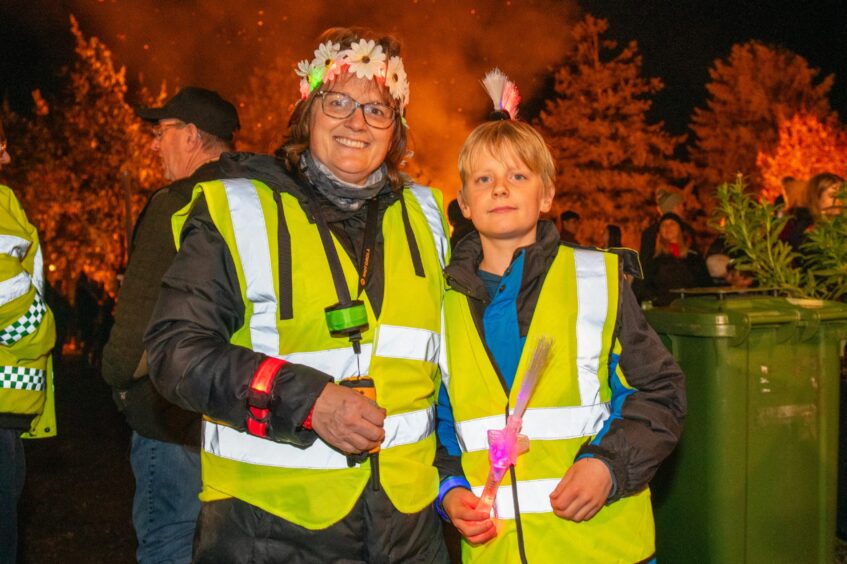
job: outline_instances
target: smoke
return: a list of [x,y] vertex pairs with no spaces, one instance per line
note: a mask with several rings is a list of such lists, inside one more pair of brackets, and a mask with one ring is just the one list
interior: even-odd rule
[[[462,143],[471,129],[485,119],[491,105],[479,83],[484,73],[496,65],[516,82],[525,101],[538,95],[554,67],[562,61],[570,41],[569,28],[579,15],[575,0],[515,0],[509,1],[429,0],[375,1],[329,0],[322,2],[307,0],[269,2],[246,0],[240,2],[137,0],[72,0],[70,7],[84,23],[83,32],[101,37],[113,50],[117,61],[128,66],[128,77],[142,74],[150,87],[165,79],[170,87],[192,84],[214,88],[232,101],[245,91],[253,68],[283,56],[293,67],[299,59],[311,58],[317,36],[327,27],[360,25],[396,35],[403,42],[403,56],[411,86],[411,101],[407,113],[415,155],[413,169],[451,198],[459,186],[455,163]],[[292,72],[290,94],[292,103],[298,97],[297,84]]]

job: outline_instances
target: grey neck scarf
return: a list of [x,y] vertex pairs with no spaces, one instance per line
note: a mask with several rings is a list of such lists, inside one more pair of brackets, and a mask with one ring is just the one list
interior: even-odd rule
[[380,192],[387,182],[387,168],[384,163],[368,177],[363,185],[358,185],[346,182],[336,177],[329,168],[317,159],[307,150],[301,156],[301,167],[306,177],[312,185],[332,203],[339,208],[346,211],[355,211],[361,208],[366,201],[374,197]]

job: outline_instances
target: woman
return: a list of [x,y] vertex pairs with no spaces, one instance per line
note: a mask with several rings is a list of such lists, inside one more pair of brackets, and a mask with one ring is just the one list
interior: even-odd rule
[[675,214],[667,213],[661,217],[654,255],[645,266],[644,277],[637,285],[636,292],[640,301],[651,301],[656,306],[670,305],[674,298],[673,289],[710,286],[712,282],[704,260],[697,252],[690,248],[689,240],[685,233],[682,220]]
[[248,178],[203,183],[190,208],[174,218],[181,225],[181,249],[166,277],[146,340],[154,382],[169,400],[204,414],[202,507],[195,547],[195,562],[405,561],[446,562],[447,557],[432,503],[438,487],[433,427],[443,281],[441,273],[447,247],[440,194],[405,181],[398,168],[406,152],[405,106],[408,99],[408,84],[396,41],[361,30],[333,29],[324,34],[313,59],[299,64],[302,97],[292,115],[279,162],[267,157],[231,155],[224,161]]
[[813,177],[809,182],[806,191],[806,204],[813,218],[817,220],[826,215],[838,215],[841,211],[841,205],[836,197],[839,189],[844,182],[844,178],[832,173],[824,172]]
[[[837,199],[837,191],[844,182],[843,178],[833,173],[825,172],[816,175],[809,180],[805,187],[801,207],[795,207],[789,210],[791,216],[780,234],[780,240],[787,242],[795,252],[802,253],[802,246],[806,239],[807,234],[822,217],[832,215],[839,215],[841,207]],[[802,265],[802,260],[798,260],[798,266]]]

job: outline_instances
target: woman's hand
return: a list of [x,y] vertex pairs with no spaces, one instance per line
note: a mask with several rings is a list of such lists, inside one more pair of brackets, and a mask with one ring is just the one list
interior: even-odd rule
[[487,513],[480,512],[475,509],[480,499],[465,487],[457,487],[449,491],[444,497],[442,504],[445,511],[453,524],[468,541],[474,544],[481,544],[495,537],[496,533],[495,525]]
[[383,426],[386,414],[385,409],[379,407],[376,403],[351,389],[330,383],[323,390],[316,401],[312,418],[312,428],[324,441],[346,453],[358,453],[368,451],[376,447],[383,441],[385,434]]
[[551,505],[556,515],[563,519],[579,522],[591,519],[603,506],[608,498],[612,485],[612,479],[610,471],[606,464],[600,460],[593,458],[582,458],[569,468],[565,475],[550,495]]

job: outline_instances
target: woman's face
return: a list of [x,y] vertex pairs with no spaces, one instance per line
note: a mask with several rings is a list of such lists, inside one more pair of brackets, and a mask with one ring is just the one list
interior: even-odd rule
[[838,184],[832,184],[822,191],[818,199],[818,205],[822,214],[827,215],[838,215],[840,212],[839,201],[835,198],[839,187]]
[[675,243],[679,243],[681,240],[681,230],[679,224],[675,221],[671,219],[666,219],[660,223],[659,233],[663,240]]
[[[322,109],[322,99],[316,98],[311,108],[309,148],[314,156],[325,165],[340,179],[350,183],[361,185],[384,161],[390,148],[396,122],[386,129],[378,129],[367,124],[361,107],[357,108],[349,117],[340,119],[327,116]],[[389,105],[391,103],[381,91],[374,81],[360,78],[345,73],[327,87],[329,91],[344,93],[362,105],[374,102]]]

